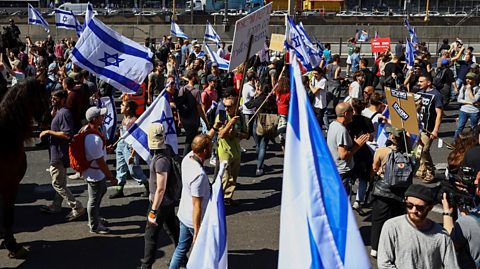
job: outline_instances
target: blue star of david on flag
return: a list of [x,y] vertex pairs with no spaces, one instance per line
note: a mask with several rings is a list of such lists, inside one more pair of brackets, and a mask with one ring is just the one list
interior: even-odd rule
[[162,125],[165,121],[167,125],[167,128],[165,134],[166,135],[176,134],[176,130],[174,124],[174,118],[172,117],[167,117],[165,111],[163,111],[160,119],[156,121],[152,122],[153,123],[162,123]]
[[[110,54],[106,52],[104,52],[104,58],[100,58],[99,61],[103,62],[105,65],[105,67],[113,65],[114,66],[119,67],[119,63],[120,63],[125,60],[120,58],[118,53],[112,54]],[[111,60],[109,59],[113,59],[113,61]]]

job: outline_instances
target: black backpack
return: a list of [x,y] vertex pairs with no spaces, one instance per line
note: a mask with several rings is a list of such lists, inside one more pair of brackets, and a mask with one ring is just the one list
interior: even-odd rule
[[442,89],[444,85],[443,78],[446,71],[445,71],[446,69],[444,68],[442,69],[437,71],[437,72],[432,80],[432,83],[434,87],[438,90],[440,90]]
[[167,186],[165,194],[170,200],[175,202],[175,203],[179,201],[181,197],[182,188],[182,184],[181,167],[182,159],[180,155],[175,155],[171,157],[170,158],[170,170],[168,174],[167,182]]
[[407,187],[412,184],[413,174],[413,164],[409,156],[405,153],[400,152],[396,150],[392,150],[388,155],[387,160],[385,167],[384,177],[384,181],[388,186],[393,187]]
[[186,86],[181,87],[179,91],[174,95],[174,101],[176,105],[177,110],[181,117],[188,117],[191,113],[193,108],[191,108],[190,99],[192,99],[188,96],[194,97],[191,94],[189,89],[187,89],[188,85],[184,85]]

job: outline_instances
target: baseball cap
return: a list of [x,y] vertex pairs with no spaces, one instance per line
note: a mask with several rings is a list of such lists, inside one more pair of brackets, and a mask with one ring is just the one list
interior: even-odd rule
[[197,47],[200,48],[202,47],[198,44],[195,44],[194,47],[197,48]]
[[207,81],[209,82],[214,81],[218,81],[218,77],[216,75],[210,74],[209,76],[208,74]]
[[49,73],[54,71],[55,70],[57,66],[55,62],[51,63],[48,67],[48,71]]
[[466,78],[471,79],[475,80],[474,79],[476,78],[476,74],[472,72],[469,72],[466,74]]
[[218,67],[218,63],[214,62],[210,65],[213,67]]
[[401,136],[403,132],[402,130],[391,126],[387,127],[386,126],[385,130],[387,133],[391,133],[392,134],[396,137],[401,137]]
[[443,59],[441,63],[443,65],[448,65],[449,64],[449,60],[447,59]]
[[474,63],[469,67],[472,68],[477,68],[480,66],[476,63]]
[[95,118],[101,115],[105,115],[107,112],[107,108],[90,107],[86,112],[86,118],[89,122]]
[[434,202],[433,195],[431,189],[423,185],[417,184],[413,184],[408,187],[408,188],[405,193],[406,198],[407,197],[413,197],[418,198],[424,201],[429,204],[433,204]]
[[150,150],[166,149],[165,148],[165,133],[164,126],[160,123],[153,123],[149,126],[148,131],[148,146]]

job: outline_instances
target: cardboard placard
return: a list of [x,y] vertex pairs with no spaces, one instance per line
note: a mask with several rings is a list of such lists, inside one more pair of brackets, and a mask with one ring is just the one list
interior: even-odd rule
[[399,129],[404,129],[411,134],[419,135],[419,129],[417,116],[417,112],[416,108],[413,94],[402,91],[399,91],[395,89],[388,89],[388,87],[385,91],[389,110],[390,114],[390,119],[393,126]]
[[285,35],[283,34],[278,34],[272,33],[271,36],[270,40],[270,44],[269,49],[274,51],[283,52],[285,45],[284,47]]

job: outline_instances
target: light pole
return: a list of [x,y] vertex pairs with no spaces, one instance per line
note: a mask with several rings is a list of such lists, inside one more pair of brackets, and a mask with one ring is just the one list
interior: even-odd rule
[[224,31],[229,31],[229,27],[228,12],[228,0],[224,0],[224,14],[223,19]]
[[431,0],[426,0],[426,15],[424,20],[425,22],[429,21],[429,1]]
[[177,17],[176,16],[176,0],[173,0],[172,15],[173,20],[176,21]]

